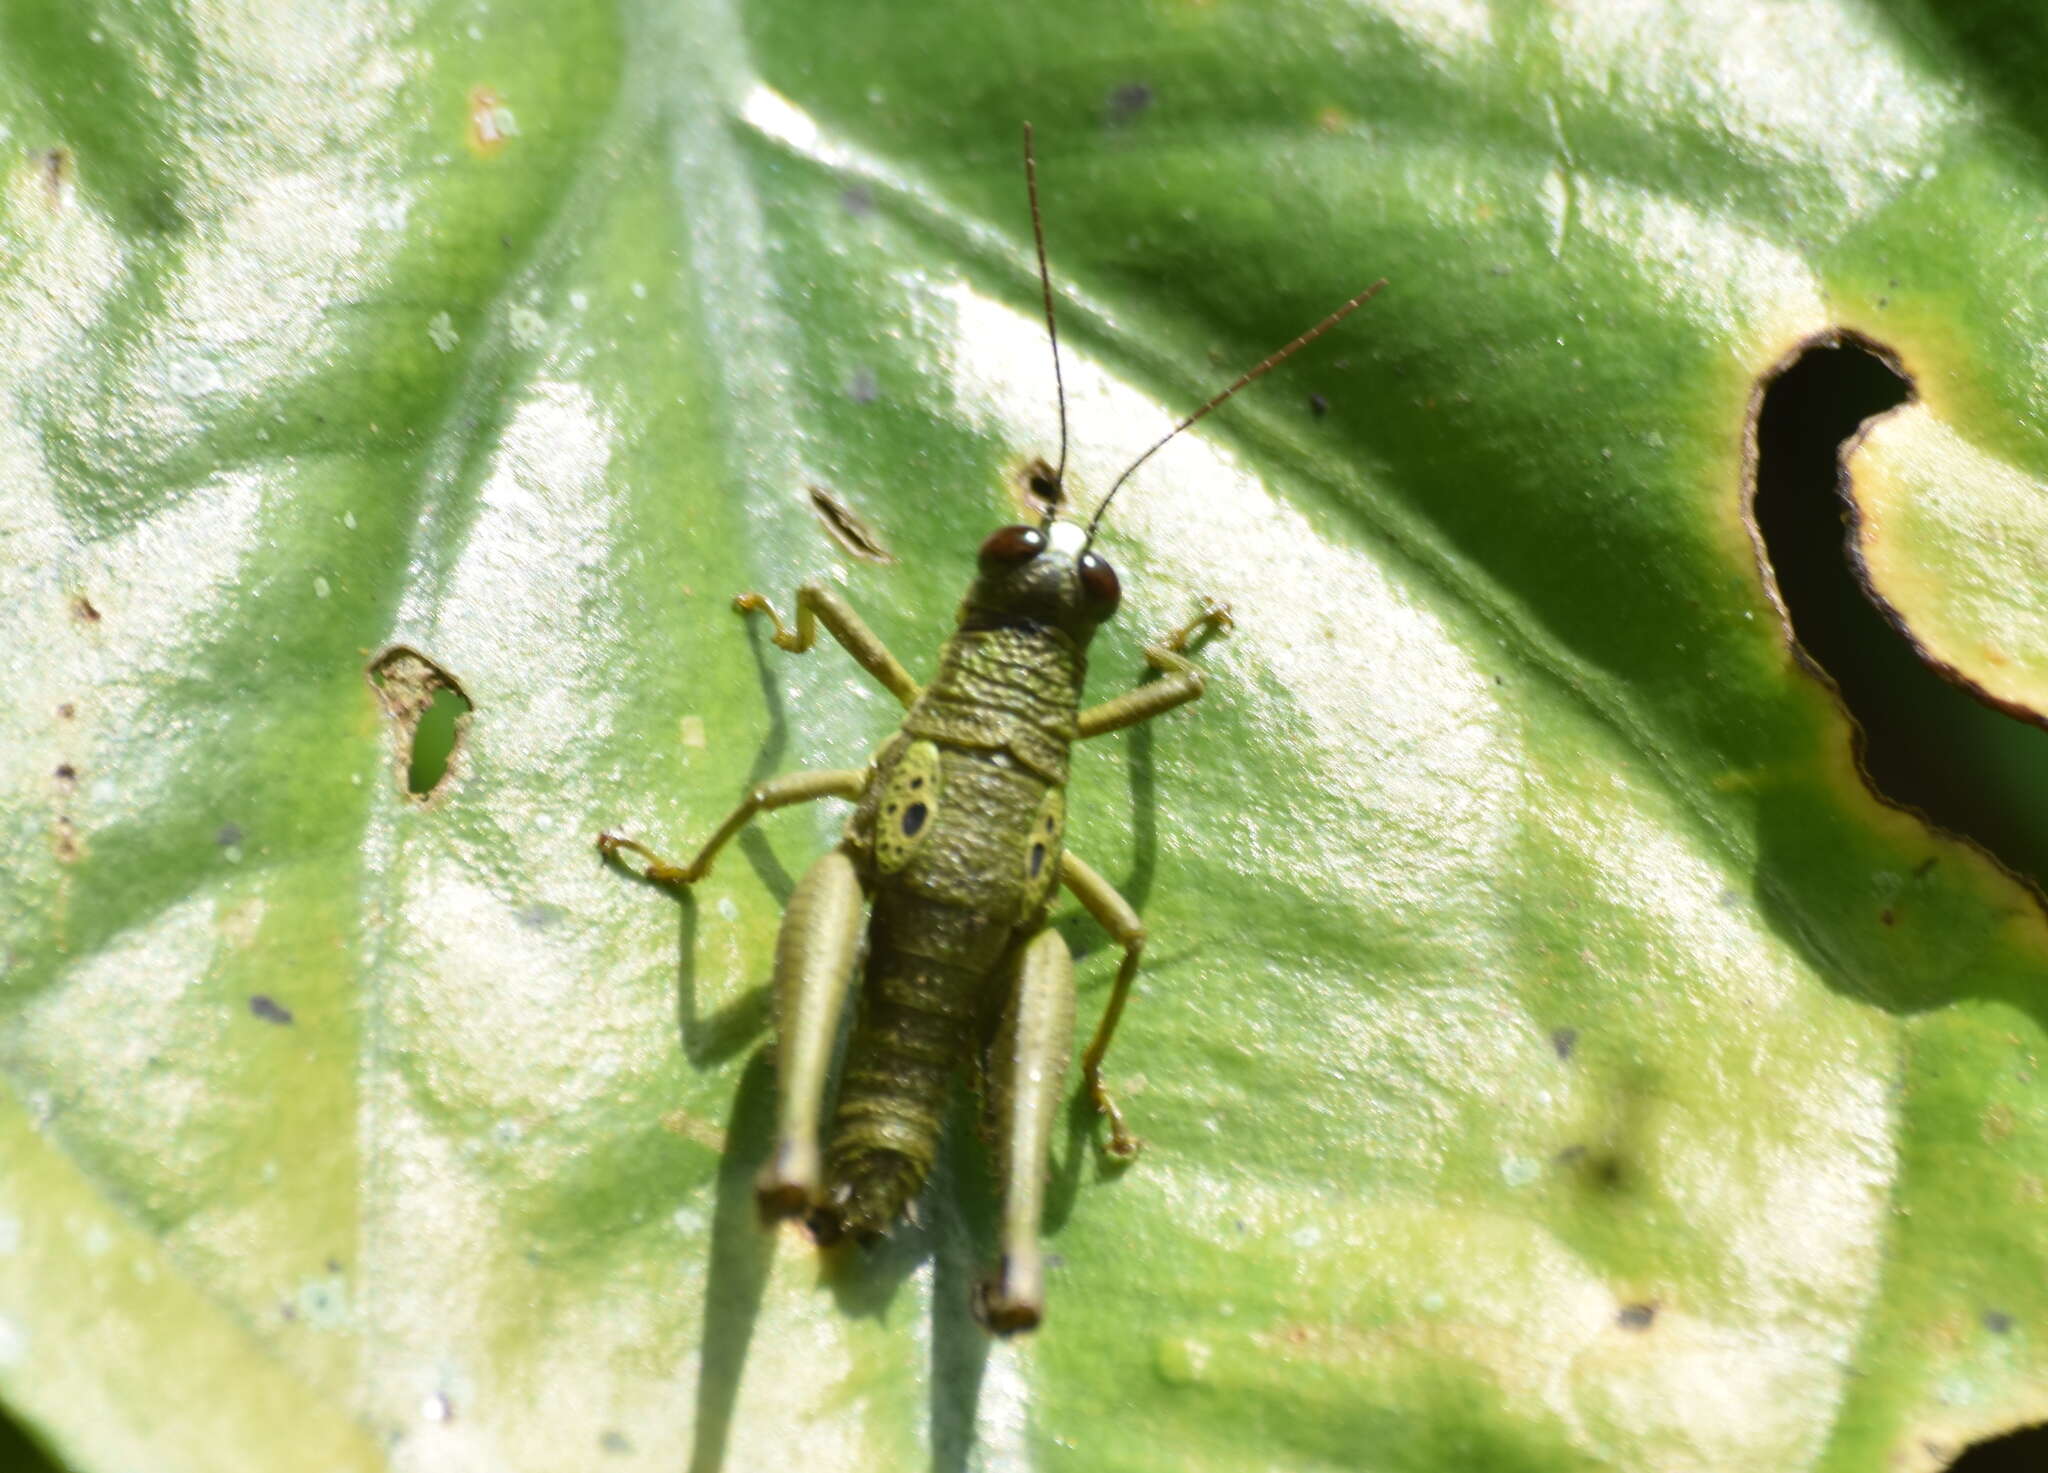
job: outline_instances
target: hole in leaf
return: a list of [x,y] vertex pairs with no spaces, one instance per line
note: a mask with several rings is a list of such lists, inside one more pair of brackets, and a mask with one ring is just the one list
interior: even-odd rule
[[1754,518],[1800,650],[1832,683],[1858,727],[1858,756],[1871,785],[1887,799],[1917,810],[1942,829],[1973,839],[2011,869],[2037,879],[2048,877],[2048,836],[2025,817],[2038,799],[2043,755],[2040,733],[1987,707],[1931,670],[1873,602],[1857,577],[1847,545],[1847,505],[1841,475],[1843,445],[1866,419],[1909,401],[1913,389],[1894,362],[1866,341],[1841,335],[1813,341],[1764,386],[1757,412]]
[[9,1415],[0,1412],[0,1466],[18,1473],[62,1473],[62,1465],[44,1451],[37,1441]]
[[1971,1444],[1950,1467],[1950,1473],[2037,1473],[2048,1464],[2048,1426],[2033,1426],[1992,1439]]
[[424,798],[435,790],[445,778],[456,743],[458,719],[469,714],[471,704],[453,689],[445,687],[435,692],[429,705],[419,718],[414,733],[408,770],[408,790],[415,797]]
[[463,742],[474,706],[453,676],[415,650],[398,645],[379,657],[366,672],[372,687],[400,730],[399,767],[408,797],[425,803],[445,784]]

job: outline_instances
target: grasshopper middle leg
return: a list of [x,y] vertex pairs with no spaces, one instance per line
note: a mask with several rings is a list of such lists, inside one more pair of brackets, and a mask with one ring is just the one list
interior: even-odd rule
[[869,774],[863,769],[829,769],[788,774],[762,783],[751,789],[689,863],[681,866],[667,862],[644,844],[608,833],[600,833],[596,843],[605,857],[616,859],[621,851],[631,851],[646,860],[645,878],[672,886],[690,886],[705,876],[720,849],[749,822],[760,813],[826,797],[859,798]]
[[[855,967],[866,901],[852,857],[837,848],[814,863],[792,893],[778,937],[774,984],[777,1024],[778,1102],[776,1143],[757,1184],[757,1198],[764,1216],[773,1218],[803,1213],[816,1197],[820,1183],[818,1125],[833,1043]],[[599,847],[608,858],[627,850],[647,859],[646,878],[684,887],[703,877],[721,847],[758,813],[828,796],[858,798],[867,780],[866,770],[826,770],[786,775],[753,788],[687,866],[669,864],[642,844],[606,833],[599,836]]]
[[1083,1059],[1084,1080],[1093,1104],[1109,1121],[1111,1136],[1105,1147],[1109,1156],[1126,1161],[1136,1158],[1142,1142],[1130,1134],[1123,1116],[1103,1081],[1102,1062],[1128,1000],[1148,935],[1136,911],[1099,872],[1068,850],[1061,857],[1061,882],[1124,950],[1109,1001]]

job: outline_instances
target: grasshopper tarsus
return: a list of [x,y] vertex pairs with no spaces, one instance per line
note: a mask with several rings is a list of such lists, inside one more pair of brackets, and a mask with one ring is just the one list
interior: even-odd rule
[[748,592],[734,596],[731,607],[740,614],[765,613],[773,624],[772,643],[788,652],[804,653],[809,649],[811,641],[802,639],[799,631],[791,629],[783,620],[768,598],[757,592]]
[[790,1182],[762,1182],[756,1186],[756,1202],[759,1215],[764,1225],[771,1225],[786,1220],[803,1216],[808,1209],[810,1194],[803,1188]]
[[1036,1329],[1043,1319],[1043,1284],[1021,1287],[1015,1283],[1016,1270],[1007,1254],[995,1275],[975,1284],[971,1309],[974,1318],[992,1333],[1005,1337]]
[[[602,831],[597,837],[596,843],[602,857],[608,862],[616,864],[648,882],[674,888],[687,888],[703,877],[703,871],[671,864],[641,843]],[[621,858],[620,850],[631,851],[646,860],[645,869],[636,871]]]
[[1088,1079],[1090,1099],[1097,1112],[1108,1121],[1109,1136],[1099,1144],[1098,1149],[1108,1165],[1121,1168],[1137,1160],[1143,1149],[1143,1140],[1131,1134],[1121,1112],[1098,1076]]
[[779,1143],[756,1177],[755,1190],[757,1208],[764,1225],[805,1215],[817,1198],[821,1164],[815,1139],[789,1136]]
[[1186,653],[1191,647],[1210,637],[1220,637],[1234,630],[1236,626],[1230,606],[1206,595],[1201,598],[1202,610],[1198,615],[1173,633],[1165,642],[1165,647],[1176,653]]

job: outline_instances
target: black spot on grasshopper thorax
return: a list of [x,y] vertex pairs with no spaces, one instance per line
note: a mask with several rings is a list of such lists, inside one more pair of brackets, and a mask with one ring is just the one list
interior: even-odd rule
[[899,733],[877,753],[868,785],[847,827],[845,839],[870,885],[1023,926],[1041,914],[1056,884],[1064,830],[1064,792],[1003,751],[959,748]]

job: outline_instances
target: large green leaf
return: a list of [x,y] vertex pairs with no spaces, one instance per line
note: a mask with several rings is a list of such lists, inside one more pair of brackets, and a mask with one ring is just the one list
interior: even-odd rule
[[[1897,356],[1919,400],[1852,460],[1871,580],[1938,659],[2001,700],[2038,707],[2047,609],[2029,556],[2047,476],[2044,22],[2033,7],[1875,0],[1034,6],[134,6],[19,0],[0,11],[0,515],[6,890],[0,901],[0,1394],[79,1469],[941,1467],[1848,1470],[1937,1467],[1972,1436],[2048,1415],[2048,932],[2037,897],[1980,854],[1870,794],[1834,696],[1796,659],[1746,524],[1746,437],[1759,383],[1803,341],[1850,330]],[[993,1238],[987,1164],[961,1128],[919,1222],[864,1257],[755,1227],[748,1188],[769,1124],[765,983],[780,903],[839,820],[823,806],[767,819],[683,905],[600,865],[590,839],[614,825],[674,850],[706,832],[749,778],[857,760],[891,728],[890,703],[834,651],[785,656],[727,611],[732,593],[832,575],[915,670],[927,669],[985,530],[1015,516],[1023,467],[1057,438],[1016,149],[1021,118],[1037,120],[1081,488],[1094,493],[1175,414],[1377,275],[1394,284],[1368,311],[1144,468],[1105,536],[1130,595],[1094,658],[1098,695],[1136,678],[1139,644],[1210,594],[1237,610],[1207,701],[1081,754],[1072,841],[1140,906],[1155,939],[1114,1063],[1149,1153],[1121,1175],[1096,1166],[1084,1111],[1056,1153],[1051,1319],[1037,1336],[992,1344],[965,1308]],[[410,719],[448,681],[473,701],[448,777],[426,802],[408,796]],[[849,507],[895,558],[859,561],[825,533],[814,493]],[[1116,957],[1086,920],[1062,916],[1096,1008]]]

